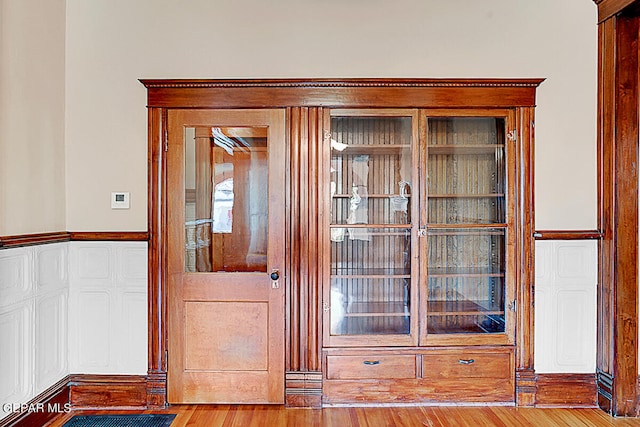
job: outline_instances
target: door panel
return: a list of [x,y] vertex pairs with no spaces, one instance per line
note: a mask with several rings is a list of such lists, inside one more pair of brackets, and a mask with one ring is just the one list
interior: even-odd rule
[[167,163],[168,177],[168,318],[168,402],[173,403],[284,403],[284,289],[281,269],[284,265],[285,114],[283,110],[169,110]]

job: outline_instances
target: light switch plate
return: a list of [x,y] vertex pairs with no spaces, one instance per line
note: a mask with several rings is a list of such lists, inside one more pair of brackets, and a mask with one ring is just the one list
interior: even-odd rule
[[111,209],[130,209],[130,192],[111,192]]

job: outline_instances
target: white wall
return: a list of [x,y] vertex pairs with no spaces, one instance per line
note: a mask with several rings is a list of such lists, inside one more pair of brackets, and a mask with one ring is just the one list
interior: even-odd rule
[[0,0],[0,235],[21,234],[65,230],[65,170],[64,147],[65,106],[64,100],[65,26],[65,0]]
[[[597,33],[595,4],[585,0],[460,0],[438,1],[411,0],[385,1],[291,0],[265,1],[257,0],[223,1],[197,0],[67,0],[66,88],[67,224],[68,230],[146,230],[146,93],[138,78],[369,77],[547,77],[539,90],[536,126],[536,229],[594,229],[596,225],[596,171],[595,166]],[[131,210],[111,211],[108,196],[115,190],[131,191]]]
[[20,404],[28,401],[69,374],[68,353],[68,323],[67,319],[69,284],[68,267],[68,243],[60,243],[47,245],[1,250],[0,252],[0,419],[6,415],[3,404]]
[[67,242],[0,250],[0,419],[8,415],[3,405],[26,403],[69,374],[130,374],[147,375],[147,242]]
[[535,354],[534,365],[537,373],[594,373],[596,368],[596,334],[597,241],[537,241],[536,245],[535,284],[535,332],[534,336]]
[[147,242],[70,242],[70,261],[69,360],[71,373],[94,374],[132,374],[147,375]]

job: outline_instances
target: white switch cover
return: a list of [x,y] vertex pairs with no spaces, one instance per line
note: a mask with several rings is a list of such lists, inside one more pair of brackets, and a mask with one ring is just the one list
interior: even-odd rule
[[130,209],[130,192],[111,192],[111,209]]

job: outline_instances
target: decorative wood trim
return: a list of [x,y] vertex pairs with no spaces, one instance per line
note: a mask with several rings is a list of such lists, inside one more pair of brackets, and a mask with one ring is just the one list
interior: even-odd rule
[[[544,79],[357,79],[335,80],[311,79],[266,79],[262,80],[140,80],[147,88],[147,106],[158,108],[230,108],[323,107],[337,106],[342,108],[361,107],[396,107],[400,105],[410,105],[415,108],[426,107],[432,108],[441,107],[451,108],[476,107],[496,108],[500,107],[535,106],[535,89]],[[380,96],[380,90],[386,90],[385,96]]]
[[138,409],[147,407],[147,380],[146,376],[133,375],[91,375],[81,374],[69,376],[69,383],[70,395],[69,400],[73,408],[93,409],[116,408],[122,409],[127,408],[134,408]]
[[0,236],[0,249],[5,249],[26,246],[39,245],[53,243],[65,242],[71,240],[71,234],[68,232],[49,232],[47,233],[40,233],[4,236]]
[[322,372],[287,372],[285,378],[285,398],[286,406],[291,407],[305,407],[318,408],[322,406],[322,380],[323,376]]
[[69,376],[66,376],[38,395],[25,404],[25,410],[17,411],[0,420],[0,427],[27,426],[43,426],[50,420],[56,417],[61,413],[70,411],[70,401]]
[[602,23],[604,21],[621,12],[626,8],[635,3],[637,3],[637,0],[594,0],[594,1],[598,7],[598,23]]
[[289,188],[287,239],[290,243],[287,258],[287,272],[289,295],[289,324],[287,330],[290,332],[287,370],[292,371],[317,371],[321,369],[321,335],[322,319],[320,307],[321,301],[321,272],[316,259],[320,251],[319,202],[319,167],[322,157],[321,150],[322,110],[317,108],[299,108],[295,107],[288,110],[289,116],[289,131],[290,137],[288,190]]
[[71,240],[74,241],[149,241],[149,232],[117,232],[113,231],[111,232],[71,232]]
[[345,87],[352,88],[364,88],[371,87],[378,88],[401,87],[504,87],[536,87],[545,79],[430,79],[410,78],[398,79],[376,78],[362,79],[364,78],[324,79],[316,78],[314,79],[142,79],[138,80],[148,89],[157,88],[186,88],[190,89],[203,88],[243,88],[268,87],[279,88],[298,87],[331,88]]
[[598,143],[598,192],[599,196],[598,227],[604,233],[599,245],[598,327],[597,355],[598,381],[599,388],[598,402],[603,410],[617,416],[636,416],[638,399],[637,381],[638,371],[638,267],[637,263],[638,247],[638,178],[637,171],[640,110],[638,103],[640,92],[638,73],[640,67],[638,33],[640,26],[640,18],[631,14],[627,16],[621,14],[614,16],[599,24]]
[[534,232],[533,236],[535,240],[597,240],[601,239],[603,234],[599,231],[595,230],[538,230]]
[[167,242],[166,187],[166,159],[164,148],[166,141],[166,131],[167,111],[155,108],[149,108],[148,114],[148,224],[150,234],[148,250],[148,367],[147,404],[151,407],[166,407],[167,385],[167,301],[166,288]]
[[536,400],[537,388],[536,375],[533,369],[517,369],[515,378],[516,406],[523,407],[531,407],[535,405]]
[[149,241],[149,232],[70,232],[66,231],[60,232],[38,233],[7,236],[0,236],[0,249],[6,249],[18,247],[38,245],[71,241]]
[[534,269],[535,243],[533,238],[534,212],[534,126],[533,122],[534,114],[533,108],[524,108],[519,111],[516,118],[520,131],[517,170],[517,196],[520,200],[516,214],[517,250],[516,258],[521,260],[516,266],[518,288],[516,292],[518,303],[518,308],[516,314],[516,340],[518,347],[516,362],[516,402],[518,406],[533,406],[535,402],[534,342],[533,335],[534,327],[533,304],[533,284],[535,280],[535,273]]
[[561,407],[565,408],[588,407],[597,407],[597,387],[595,374],[561,374],[537,374],[537,380],[536,407]]
[[610,413],[613,406],[613,377],[607,373],[599,370],[597,370],[596,375],[597,397],[597,402],[599,407],[603,409]]

